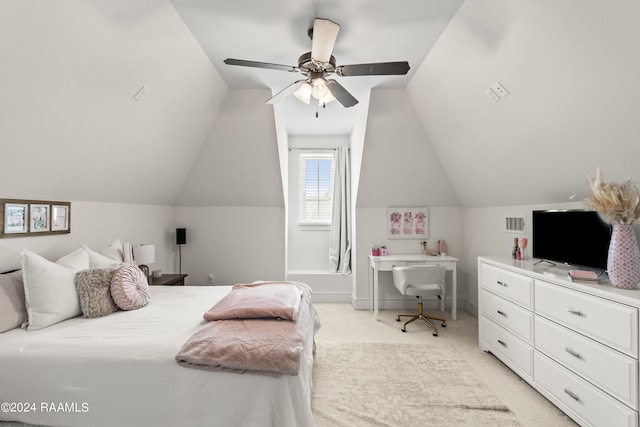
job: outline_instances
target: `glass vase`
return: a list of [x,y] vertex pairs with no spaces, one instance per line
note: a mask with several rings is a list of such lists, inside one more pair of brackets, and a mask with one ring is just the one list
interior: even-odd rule
[[614,224],[608,253],[607,268],[610,282],[615,288],[631,289],[635,289],[640,281],[640,249],[636,237],[633,224],[625,225]]

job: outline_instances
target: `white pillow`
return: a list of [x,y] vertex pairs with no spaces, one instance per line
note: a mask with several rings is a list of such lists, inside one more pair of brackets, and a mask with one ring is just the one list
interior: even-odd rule
[[[28,250],[22,250],[22,269],[26,304],[28,319],[27,330],[34,330],[41,329],[54,324],[81,314],[80,302],[75,288],[74,277],[78,270],[48,260]],[[63,262],[73,258],[72,254],[62,258]]]
[[123,245],[120,240],[121,239],[116,239],[113,243],[106,247],[101,253],[103,255],[109,258],[115,259],[120,262],[124,262],[125,258],[123,250]]
[[90,266],[91,268],[110,267],[118,267],[123,263],[120,260],[108,257],[95,251],[94,251],[84,244],[80,246],[88,253]]
[[77,271],[88,269],[90,268],[89,256],[86,250],[80,248],[58,259],[56,263],[73,269]]

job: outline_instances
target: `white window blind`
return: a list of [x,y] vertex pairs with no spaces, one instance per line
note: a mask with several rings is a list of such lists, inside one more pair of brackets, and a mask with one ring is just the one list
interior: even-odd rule
[[333,199],[334,157],[333,153],[327,152],[307,152],[300,154],[300,162],[299,166],[300,176],[301,197],[300,202],[301,209],[300,216],[300,223],[308,225],[316,224],[327,225],[331,223]]

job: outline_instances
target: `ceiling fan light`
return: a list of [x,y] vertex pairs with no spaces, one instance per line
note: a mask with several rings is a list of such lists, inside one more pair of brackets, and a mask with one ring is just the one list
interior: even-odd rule
[[317,78],[313,80],[312,85],[313,87],[311,92],[314,98],[321,100],[328,94],[330,93],[325,80],[322,78]]
[[304,84],[294,92],[294,94],[298,99],[306,104],[310,104],[310,99],[312,92],[312,88],[310,84],[308,83],[304,83]]
[[322,106],[328,104],[336,99],[329,91],[322,99],[319,99],[319,105]]

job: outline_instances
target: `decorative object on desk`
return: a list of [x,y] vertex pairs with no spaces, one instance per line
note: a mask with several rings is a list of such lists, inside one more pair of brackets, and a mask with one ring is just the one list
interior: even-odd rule
[[178,245],[179,249],[179,274],[183,274],[181,272],[181,246],[186,243],[186,228],[176,228],[176,244]]
[[380,249],[380,256],[387,256],[388,254],[388,250],[386,246],[381,246]]
[[447,253],[446,248],[446,244],[445,240],[439,240],[438,243],[438,251],[439,255],[446,256]]
[[158,279],[162,277],[162,271],[160,270],[154,270],[152,273],[152,277],[156,279]]
[[387,209],[387,217],[386,221],[387,235],[388,239],[424,239],[428,237],[428,209],[425,207],[391,207]]
[[141,244],[133,248],[134,259],[140,269],[145,275],[148,280],[150,278],[148,264],[151,264],[155,262],[155,246],[151,244]]
[[371,244],[370,247],[370,252],[371,256],[380,256],[380,250],[379,246],[375,245],[376,244]]
[[640,217],[640,195],[636,186],[628,179],[622,183],[604,183],[602,173],[598,166],[595,180],[587,176],[590,191],[584,201],[585,207],[596,211],[607,221],[613,225],[613,230],[608,252],[607,269],[610,281],[614,287],[628,289],[635,289],[640,281],[640,250],[636,238],[633,224],[637,222]]
[[512,250],[512,259],[517,259],[518,240],[518,239],[519,238],[514,238],[514,242]]
[[525,250],[528,244],[528,239],[526,238],[518,238],[518,243],[520,250],[520,258],[521,260],[525,260],[526,259]]

